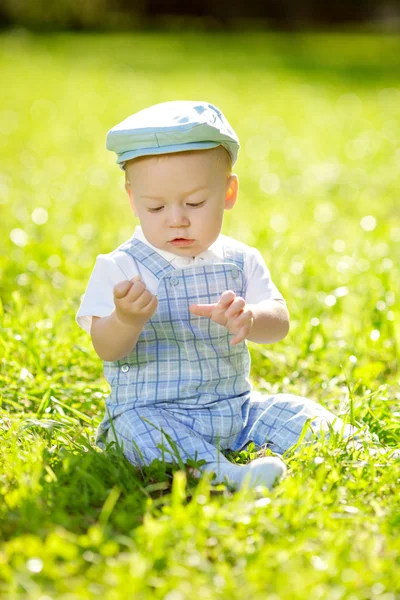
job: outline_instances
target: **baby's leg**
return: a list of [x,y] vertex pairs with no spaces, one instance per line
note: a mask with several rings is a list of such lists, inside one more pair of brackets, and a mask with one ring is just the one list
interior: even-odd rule
[[255,390],[247,407],[246,425],[235,443],[234,449],[238,450],[251,441],[260,446],[267,442],[272,452],[283,453],[298,442],[305,424],[310,419],[303,441],[307,441],[312,436],[313,432],[319,436],[322,430],[327,439],[330,435],[330,424],[334,431],[342,433],[343,437],[347,437],[356,433],[357,429],[348,424],[344,425],[342,420],[321,405],[307,398],[291,394],[277,394],[270,397]]
[[[241,486],[247,483],[251,486],[261,484],[271,488],[275,481],[281,477],[287,469],[284,464],[279,458],[269,457],[255,461],[246,466],[236,465],[232,463],[214,446],[206,441],[188,427],[181,423],[166,410],[145,408],[128,411],[114,420],[113,424],[117,440],[125,456],[132,464],[140,466],[149,465],[156,459],[163,460],[168,463],[186,463],[188,459],[203,460],[207,461],[199,470],[215,473],[216,477],[214,482],[227,482]],[[113,429],[109,428],[107,442],[115,440]]]

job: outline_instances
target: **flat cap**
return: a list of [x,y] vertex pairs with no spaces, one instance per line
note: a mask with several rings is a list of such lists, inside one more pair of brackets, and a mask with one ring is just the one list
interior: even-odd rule
[[155,155],[193,150],[208,149],[222,145],[228,152],[232,159],[232,165],[236,162],[239,148],[239,141],[236,134],[220,110],[210,103],[199,101],[171,101],[154,105],[135,113],[114,127],[108,132],[106,140],[106,148],[117,153],[117,163],[124,170],[126,161],[142,156]]

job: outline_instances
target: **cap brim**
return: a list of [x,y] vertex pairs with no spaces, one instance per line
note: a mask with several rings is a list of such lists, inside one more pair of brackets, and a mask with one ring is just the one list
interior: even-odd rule
[[133,150],[125,152],[119,155],[116,162],[120,165],[121,169],[125,170],[125,163],[129,160],[143,156],[159,155],[173,153],[195,150],[211,149],[224,144],[216,142],[205,142],[195,142],[150,148],[145,148],[138,150]]

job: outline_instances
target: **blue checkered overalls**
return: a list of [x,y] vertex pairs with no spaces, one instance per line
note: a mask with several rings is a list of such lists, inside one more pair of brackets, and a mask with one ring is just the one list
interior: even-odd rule
[[310,419],[316,430],[336,421],[334,428],[339,428],[342,421],[320,405],[306,398],[288,394],[280,394],[270,397],[253,390],[249,381],[250,359],[246,342],[233,346],[229,343],[233,336],[222,326],[205,317],[198,317],[188,312],[191,303],[216,303],[224,290],[232,290],[239,296],[246,297],[243,247],[224,245],[224,261],[212,264],[197,265],[176,269],[163,257],[139,240],[132,239],[119,249],[131,255],[140,274],[146,267],[159,279],[157,312],[146,324],[132,353],[122,360],[104,363],[104,373],[111,387],[111,393],[107,400],[107,413],[97,432],[96,443],[104,449],[104,442],[115,439],[110,424],[111,417],[120,445],[129,461],[138,465],[149,464],[157,458],[170,462],[177,462],[177,452],[184,463],[189,458],[215,463],[221,455],[218,448],[237,450],[253,441],[258,447],[266,443],[274,452],[282,453],[297,442],[306,420]]

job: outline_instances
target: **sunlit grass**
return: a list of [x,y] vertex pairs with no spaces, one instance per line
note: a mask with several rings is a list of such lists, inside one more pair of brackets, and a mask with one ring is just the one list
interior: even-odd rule
[[[398,314],[400,243],[399,178],[400,168],[400,41],[393,36],[326,34],[143,34],[116,36],[32,36],[21,32],[0,37],[0,91],[1,363],[0,588],[5,598],[168,598],[333,599],[345,598],[395,600],[399,590],[399,463],[390,453],[400,445],[398,350]],[[208,100],[221,107],[242,141],[237,170],[241,182],[239,204],[227,214],[223,231],[259,248],[291,310],[291,334],[275,346],[251,346],[254,384],[268,393],[286,391],[311,397],[345,419],[370,428],[381,441],[359,450],[338,439],[318,442],[287,454],[288,476],[275,490],[237,493],[178,475],[172,480],[172,470],[161,463],[139,473],[115,451],[107,455],[93,447],[95,426],[101,421],[108,389],[90,339],[73,321],[96,255],[110,251],[130,236],[136,223],[124,193],[122,173],[104,146],[106,131],[129,114],[149,104],[178,98]],[[246,463],[256,450],[250,449],[231,458]]]

